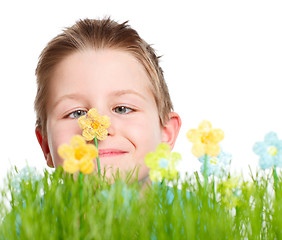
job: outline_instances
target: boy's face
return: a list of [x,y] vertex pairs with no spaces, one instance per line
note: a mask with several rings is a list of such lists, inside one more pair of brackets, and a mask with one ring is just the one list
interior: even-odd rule
[[92,108],[97,108],[99,115],[106,115],[110,117],[111,123],[106,140],[98,142],[101,169],[107,168],[107,176],[111,176],[111,169],[115,172],[118,167],[121,171],[126,170],[130,170],[137,166],[139,167],[139,180],[147,176],[148,170],[144,163],[144,157],[149,151],[154,151],[157,145],[162,141],[163,135],[163,128],[161,128],[157,107],[152,93],[150,89],[150,82],[143,67],[133,56],[126,52],[107,49],[109,50],[88,50],[72,54],[58,64],[54,72],[50,81],[47,109],[47,134],[46,139],[52,160],[55,167],[62,165],[63,161],[58,155],[57,150],[60,145],[64,143],[69,143],[73,135],[83,133],[78,124],[78,118]]

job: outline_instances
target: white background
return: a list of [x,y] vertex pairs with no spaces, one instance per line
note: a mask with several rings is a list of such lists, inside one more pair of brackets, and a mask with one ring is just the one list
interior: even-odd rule
[[0,3],[0,105],[1,109],[0,140],[0,175],[1,179],[13,164],[20,168],[28,164],[42,170],[46,165],[44,158],[34,133],[35,117],[33,106],[36,90],[35,78],[34,74],[39,54],[51,38],[60,33],[63,28],[74,24],[76,20],[86,18],[102,18],[107,15],[119,22],[129,20],[129,24],[138,31],[141,36],[157,50],[158,55],[163,55],[161,62],[176,110],[180,115],[183,122],[182,128],[174,150],[182,154],[181,170],[191,172],[199,170],[200,164],[191,153],[191,145],[185,137],[187,131],[192,128],[196,128],[203,119],[210,120],[214,127],[224,129],[225,137],[221,145],[225,151],[233,154],[232,171],[242,172],[247,175],[249,164],[254,170],[258,165],[258,157],[251,151],[254,142],[263,140],[265,134],[272,130],[282,138],[281,94],[282,64],[282,6],[281,1],[238,0],[234,1],[166,1],[162,0],[124,1],[120,0],[106,1],[73,1],[69,0],[43,1],[10,1]]

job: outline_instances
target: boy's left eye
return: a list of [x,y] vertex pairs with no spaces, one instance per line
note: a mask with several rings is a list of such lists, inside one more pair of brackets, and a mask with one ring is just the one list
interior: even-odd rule
[[73,112],[68,115],[67,117],[72,118],[78,118],[88,113],[86,112],[88,111],[79,110],[77,110]]
[[116,107],[112,110],[115,110],[113,111],[119,114],[126,114],[130,112],[134,111],[134,110],[128,107],[123,106],[120,106]]

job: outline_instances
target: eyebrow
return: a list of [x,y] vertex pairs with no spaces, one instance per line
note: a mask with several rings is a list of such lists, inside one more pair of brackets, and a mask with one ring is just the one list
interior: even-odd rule
[[70,93],[72,94],[67,94],[62,96],[53,104],[53,108],[54,108],[62,102],[63,100],[68,99],[74,99],[74,100],[83,98],[83,95],[76,93]]
[[125,90],[120,90],[112,92],[111,95],[119,97],[120,96],[128,94],[132,94],[136,95],[145,100],[146,100],[145,96],[144,96],[138,92],[134,90],[130,89],[123,89]]

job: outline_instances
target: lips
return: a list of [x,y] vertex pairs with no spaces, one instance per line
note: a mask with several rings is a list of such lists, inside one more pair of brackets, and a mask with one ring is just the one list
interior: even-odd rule
[[102,149],[100,150],[99,151],[99,157],[111,157],[118,156],[128,153],[127,151],[123,151],[118,149]]

